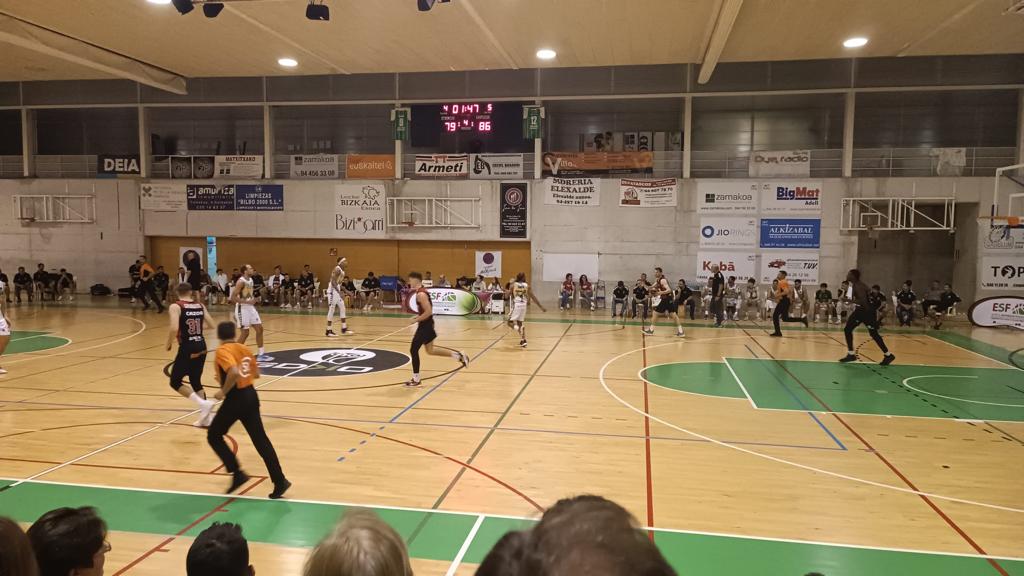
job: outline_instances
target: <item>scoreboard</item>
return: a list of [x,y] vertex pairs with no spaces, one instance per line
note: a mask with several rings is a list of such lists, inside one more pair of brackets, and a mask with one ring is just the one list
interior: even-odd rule
[[432,104],[413,104],[410,131],[412,152],[465,153],[487,152],[496,153],[519,153],[532,151],[532,141],[523,139],[522,124],[523,102],[510,101],[492,102],[467,102],[454,101]]
[[449,104],[442,104],[440,117],[444,131],[449,133],[458,132],[473,132],[490,133],[493,128],[492,116],[494,109],[494,103],[453,103]]

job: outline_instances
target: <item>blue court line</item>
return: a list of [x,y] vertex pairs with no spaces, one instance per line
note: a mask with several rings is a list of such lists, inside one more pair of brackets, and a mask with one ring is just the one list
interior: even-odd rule
[[[838,446],[842,450],[846,452],[847,448],[830,430],[802,400],[772,371],[768,370],[777,383],[788,393],[811,418]],[[771,362],[779,363],[779,361],[773,359]]]

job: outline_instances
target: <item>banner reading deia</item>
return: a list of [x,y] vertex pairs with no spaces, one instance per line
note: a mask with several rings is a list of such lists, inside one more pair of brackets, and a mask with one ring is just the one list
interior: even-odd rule
[[339,176],[339,156],[336,154],[316,154],[314,155],[294,155],[290,156],[290,177],[293,179],[337,179]]
[[654,180],[621,179],[619,186],[619,205],[635,207],[675,207],[677,203],[677,196],[678,184],[675,178]]
[[501,182],[500,187],[500,213],[499,238],[520,238],[524,239],[528,237],[528,182]]
[[469,158],[467,154],[435,154],[431,155],[415,155],[415,177],[422,178],[463,177],[468,176],[468,162]]

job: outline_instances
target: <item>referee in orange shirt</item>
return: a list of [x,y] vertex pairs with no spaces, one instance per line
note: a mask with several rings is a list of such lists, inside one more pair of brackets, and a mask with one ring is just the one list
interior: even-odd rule
[[792,318],[789,314],[789,310],[793,297],[793,290],[787,279],[787,271],[780,270],[777,275],[778,283],[778,288],[776,292],[777,304],[772,316],[774,331],[768,335],[776,338],[782,336],[780,325],[780,320],[783,322],[802,322],[806,328],[809,325],[806,316],[801,318]]
[[274,487],[268,498],[280,499],[292,484],[285,478],[275,450],[264,429],[259,408],[259,401],[253,382],[260,377],[256,359],[245,345],[236,343],[236,328],[232,322],[223,322],[217,326],[217,336],[221,342],[215,357],[216,378],[222,387],[214,396],[223,402],[210,425],[207,435],[208,442],[233,478],[227,493],[232,493],[249,480],[249,476],[242,471],[235,455],[229,448],[224,438],[236,420],[241,422],[266,466]]
[[151,300],[157,308],[158,313],[163,313],[164,309],[163,305],[155,290],[155,270],[148,262],[145,256],[139,256],[140,265],[139,269],[140,283],[138,292],[143,304],[143,310],[149,310]]

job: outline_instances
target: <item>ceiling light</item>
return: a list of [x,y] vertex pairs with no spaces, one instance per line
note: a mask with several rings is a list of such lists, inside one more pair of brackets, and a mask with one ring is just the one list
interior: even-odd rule
[[847,48],[857,48],[865,46],[868,42],[868,39],[864,37],[853,37],[847,39],[843,42],[843,46]]
[[150,3],[154,4],[163,5],[170,4],[172,0],[146,0]]
[[203,5],[203,11],[204,15],[208,18],[216,18],[224,8],[224,4],[219,2],[205,2]]
[[172,0],[172,3],[176,9],[180,14],[184,15],[192,11],[194,7],[191,0]]
[[550,60],[556,58],[556,52],[551,49],[541,49],[536,52],[537,58],[544,60]]
[[281,58],[278,60],[278,64],[283,67],[291,68],[295,67],[299,64],[295,59],[289,58]]
[[308,20],[327,21],[330,19],[329,6],[323,4],[321,0],[321,4],[316,4],[315,0],[311,0],[306,10],[306,16]]

